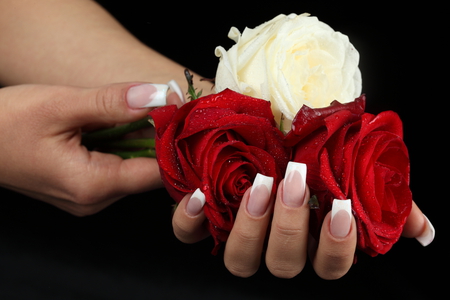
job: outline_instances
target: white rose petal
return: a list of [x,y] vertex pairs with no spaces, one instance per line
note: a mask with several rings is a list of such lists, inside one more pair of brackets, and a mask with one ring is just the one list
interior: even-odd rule
[[328,25],[305,13],[300,15],[293,14],[287,15],[279,15],[273,19],[252,29],[245,28],[241,35],[237,28],[232,27],[228,36],[237,43],[227,51],[222,46],[217,47],[215,53],[220,59],[215,80],[216,93],[227,88],[251,96],[271,101],[274,115],[277,121],[281,123],[281,115],[286,119],[284,124],[289,126],[296,114],[303,104],[316,108],[328,106],[334,99],[342,103],[351,102],[361,94],[362,86],[361,74],[358,67],[359,59],[359,54],[349,40],[347,36],[335,31]]

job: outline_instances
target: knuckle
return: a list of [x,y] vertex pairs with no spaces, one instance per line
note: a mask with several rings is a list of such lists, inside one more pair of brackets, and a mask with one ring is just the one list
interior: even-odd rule
[[244,245],[248,244],[252,244],[256,243],[260,240],[260,236],[253,231],[241,227],[239,228],[235,228],[232,232],[233,235],[235,239]]
[[285,224],[280,222],[277,222],[273,223],[272,228],[273,232],[279,236],[279,237],[284,238],[287,240],[294,239],[303,236],[304,232],[304,230],[300,228],[294,228],[289,224]]
[[270,236],[280,243],[282,243],[285,245],[297,245],[303,243],[307,236],[307,232],[302,228],[294,224],[290,224],[282,221],[277,221],[273,220]]
[[109,114],[113,109],[117,94],[115,90],[114,90],[112,86],[108,86],[106,87],[98,90],[97,89],[95,98],[96,100],[94,103],[98,112],[103,115],[104,114]]

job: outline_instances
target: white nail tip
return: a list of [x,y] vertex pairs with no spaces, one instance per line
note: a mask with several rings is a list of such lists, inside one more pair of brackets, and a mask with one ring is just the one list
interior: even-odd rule
[[198,187],[192,195],[191,198],[196,198],[201,202],[202,206],[203,207],[205,203],[206,199],[204,194]]
[[425,231],[421,236],[417,237],[416,238],[416,239],[421,245],[425,247],[429,245],[434,239],[435,235],[435,231],[434,227],[426,216],[424,215],[425,218],[427,222],[427,227]]
[[351,200],[342,200],[334,199],[332,206],[332,212],[331,219],[333,219],[336,214],[337,213],[342,210],[346,211],[349,215],[350,217],[351,215]]
[[158,107],[166,105],[166,100],[167,92],[169,88],[169,86],[165,84],[150,84],[156,88],[155,92],[149,96],[149,103],[141,107]]
[[179,97],[183,104],[184,103],[186,102],[182,91],[180,87],[176,81],[174,80],[172,80],[167,83],[167,84],[171,90],[175,92]]
[[307,177],[306,176],[307,170],[307,165],[302,163],[294,162],[290,161],[287,166],[286,173],[285,172],[286,178],[292,171],[296,170],[299,171],[303,178]]
[[[285,174],[285,178],[288,178],[290,174],[294,171],[298,171],[300,174],[302,179],[305,180],[306,180],[307,169],[307,165],[302,163],[294,162],[292,162],[292,161],[288,163]],[[285,183],[286,185],[286,181],[285,179]]]
[[[267,187],[269,194],[271,193],[274,179],[273,178],[273,177],[266,176],[259,173],[258,173],[254,180],[253,185],[253,187],[259,187],[257,186],[263,185]],[[254,189],[252,188],[250,196]]]

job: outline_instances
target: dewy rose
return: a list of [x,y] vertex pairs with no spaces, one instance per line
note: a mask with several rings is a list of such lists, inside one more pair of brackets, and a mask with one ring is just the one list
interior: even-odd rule
[[208,221],[206,225],[215,241],[214,255],[225,240],[234,225],[234,219],[245,191],[252,185],[257,173],[274,178],[273,194],[276,190],[276,186],[281,180],[288,161],[288,151],[283,145],[284,135],[277,127],[268,102],[243,95],[227,89],[219,93],[206,96],[189,102],[178,109],[174,106],[162,107],[149,112],[155,123],[156,137],[156,151],[162,179],[168,192],[177,203],[187,194],[200,188],[205,197],[204,213]]
[[279,123],[283,114],[285,121],[283,128],[289,130],[292,120],[303,104],[313,108],[326,107],[334,100],[344,103],[352,101],[361,94],[362,85],[361,74],[358,67],[359,59],[359,54],[350,42],[347,36],[335,31],[328,25],[305,13],[300,15],[293,14],[287,15],[279,15],[273,19],[253,29],[245,28],[242,34],[234,26],[229,33],[229,37],[237,43],[227,51],[221,46],[216,48],[216,55],[220,58],[215,81],[217,93],[228,88],[246,95],[271,101],[275,118]]
[[307,164],[308,171],[307,183],[312,194],[318,198],[319,209],[314,210],[310,220],[310,233],[318,238],[324,217],[331,209],[334,199],[351,199],[353,213],[356,222],[358,237],[357,245],[359,249],[372,256],[386,253],[399,239],[412,206],[412,193],[409,186],[410,170],[409,154],[403,139],[403,125],[398,115],[390,110],[376,115],[364,112],[365,106],[365,96],[363,95],[352,102],[344,104],[335,101],[328,107],[314,110],[304,105],[293,121],[293,128],[285,138],[286,146],[293,148],[291,160]]

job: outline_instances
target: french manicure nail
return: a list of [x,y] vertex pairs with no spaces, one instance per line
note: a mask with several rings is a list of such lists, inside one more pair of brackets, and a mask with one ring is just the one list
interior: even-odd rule
[[142,85],[137,85],[130,88],[127,93],[127,102],[129,107],[134,108],[157,107],[162,106],[166,104],[166,99],[167,93],[169,86],[164,84],[140,84]]
[[167,83],[167,84],[171,90],[175,92],[179,97],[183,104],[186,103],[186,100],[180,87],[176,81],[174,80],[172,80]]
[[427,217],[424,215],[426,222],[427,222],[425,231],[419,236],[417,237],[416,238],[422,246],[426,247],[427,246],[434,240],[435,235],[435,231],[434,227]]
[[202,193],[200,189],[197,189],[192,195],[189,200],[186,206],[186,211],[190,216],[194,216],[198,215],[201,211],[205,203],[205,196],[203,192]]
[[247,210],[250,215],[257,217],[262,216],[266,211],[268,207],[269,202],[273,184],[273,178],[258,173],[254,180],[253,186],[251,188],[249,199],[247,205]]
[[334,199],[332,206],[332,213],[331,217],[330,230],[332,235],[337,238],[343,238],[347,236],[350,230],[351,222],[351,200],[342,200]]
[[289,162],[286,171],[285,178],[283,186],[283,202],[288,206],[293,207],[297,207],[301,206],[304,202],[304,198],[306,187],[306,178],[307,168],[306,164],[299,163],[295,162]]

